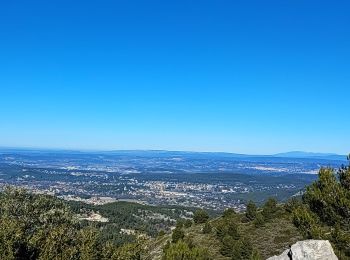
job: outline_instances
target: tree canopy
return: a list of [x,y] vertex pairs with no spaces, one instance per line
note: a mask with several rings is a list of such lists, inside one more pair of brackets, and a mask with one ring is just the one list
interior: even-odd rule
[[101,233],[92,227],[88,226],[82,228],[72,212],[69,208],[63,201],[47,195],[36,195],[21,189],[7,187],[1,194],[0,199],[0,259],[28,259],[32,260],[41,259],[65,259],[69,260],[90,259],[139,259],[141,249],[135,244],[126,245],[122,247],[118,247],[110,243],[102,244],[99,238]]

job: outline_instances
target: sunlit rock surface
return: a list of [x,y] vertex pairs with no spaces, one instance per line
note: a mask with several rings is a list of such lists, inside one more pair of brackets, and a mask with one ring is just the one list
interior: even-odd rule
[[338,259],[334,252],[332,247],[328,240],[306,240],[304,241],[300,241],[292,245],[291,248],[284,251],[281,255],[268,258],[268,260],[336,260]]

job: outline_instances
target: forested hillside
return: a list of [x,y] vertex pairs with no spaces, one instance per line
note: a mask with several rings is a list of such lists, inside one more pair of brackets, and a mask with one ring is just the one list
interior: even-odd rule
[[0,259],[94,259],[140,259],[143,249],[143,245],[138,242],[125,244],[121,246],[114,244],[113,241],[105,241],[101,239],[101,232],[89,224],[83,227],[65,202],[52,197],[43,195],[34,195],[22,190],[10,188],[6,188],[0,198]]
[[121,201],[100,205],[93,205],[80,202],[74,202],[70,201],[68,204],[72,211],[78,216],[82,217],[97,213],[109,220],[105,222],[94,221],[96,222],[86,221],[82,221],[79,223],[83,226],[89,225],[99,229],[103,240],[113,241],[114,244],[121,245],[127,242],[133,242],[137,240],[137,237],[154,238],[161,232],[169,233],[178,219],[185,218],[191,218],[195,209],[173,206],[152,206],[135,203]]

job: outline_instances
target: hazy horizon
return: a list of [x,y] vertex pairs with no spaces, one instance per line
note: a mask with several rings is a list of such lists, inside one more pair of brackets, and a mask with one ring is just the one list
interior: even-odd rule
[[246,153],[241,153],[233,151],[220,151],[216,150],[212,151],[202,150],[203,151],[197,150],[178,150],[156,149],[87,149],[56,147],[37,147],[33,146],[33,147],[27,146],[29,147],[17,146],[1,146],[0,144],[0,149],[7,150],[22,150],[45,151],[60,151],[84,152],[88,153],[91,152],[102,152],[100,153],[107,152],[148,152],[170,152],[199,153],[222,153],[243,155],[260,156],[273,156],[281,154],[290,154],[297,153],[308,155],[315,155],[313,156],[322,155],[331,155],[329,156],[335,155],[346,156],[349,154],[342,154],[331,152],[304,151],[300,150],[286,151],[281,151],[274,153],[269,153],[271,154],[265,153],[258,154]]

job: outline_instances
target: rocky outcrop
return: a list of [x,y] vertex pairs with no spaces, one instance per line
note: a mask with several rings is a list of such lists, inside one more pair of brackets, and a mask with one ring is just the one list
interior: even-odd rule
[[338,259],[334,252],[332,247],[328,240],[306,240],[304,241],[300,241],[292,245],[291,248],[283,252],[281,255],[268,258],[267,260],[336,260]]

